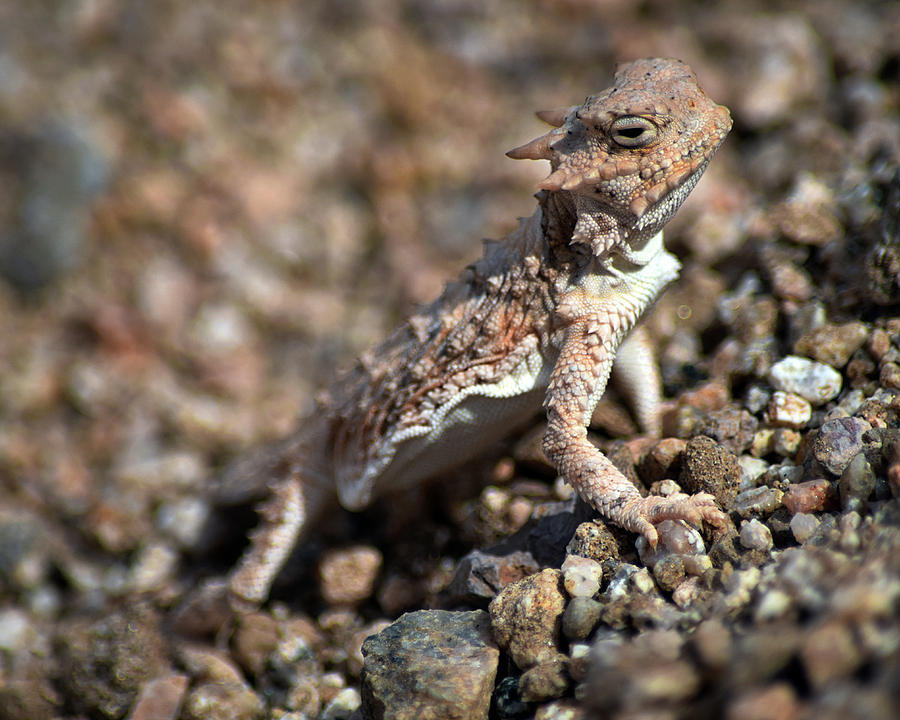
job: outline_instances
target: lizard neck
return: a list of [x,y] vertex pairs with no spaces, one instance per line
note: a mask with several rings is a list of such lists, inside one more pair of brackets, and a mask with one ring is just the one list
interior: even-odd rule
[[646,217],[638,218],[630,212],[603,203],[586,194],[563,191],[543,191],[538,197],[543,213],[542,231],[553,248],[568,245],[585,247],[597,260],[619,255],[625,257],[635,264],[642,265],[640,248],[647,245],[648,241],[658,233],[674,211],[661,216],[657,213],[647,213]]

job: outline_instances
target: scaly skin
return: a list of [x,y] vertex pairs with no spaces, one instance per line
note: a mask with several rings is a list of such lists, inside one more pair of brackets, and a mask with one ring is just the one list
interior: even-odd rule
[[220,480],[220,496],[238,502],[264,487],[269,496],[250,547],[229,581],[234,600],[251,606],[264,600],[275,576],[303,532],[338,499],[348,509],[360,509],[384,491],[406,487],[468,459],[533,416],[543,403],[549,421],[543,448],[564,479],[604,517],[657,543],[656,523],[668,518],[725,527],[727,520],[710,495],[641,497],[637,489],[588,441],[586,427],[614,366],[645,433],[658,432],[659,376],[645,335],[631,330],[664,287],[678,276],[679,262],[663,248],[661,230],[688,195],[732,125],[728,110],[708,99],[685,63],[669,59],[644,59],[619,67],[613,87],[565,111],[538,114],[556,128],[508,154],[514,158],[550,160],[552,172],[542,183],[536,213],[502,241],[489,243],[482,259],[468,269],[431,305],[424,308],[335,382],[312,418],[292,438],[232,466]]

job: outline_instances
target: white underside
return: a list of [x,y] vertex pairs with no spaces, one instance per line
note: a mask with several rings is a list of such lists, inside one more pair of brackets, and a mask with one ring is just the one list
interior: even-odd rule
[[435,410],[429,424],[404,428],[386,437],[383,452],[365,467],[363,473],[356,476],[337,476],[337,486],[340,503],[350,510],[361,509],[383,491],[405,487],[467,461],[532,418],[541,407],[555,358],[545,358],[539,351],[532,352],[511,372],[498,382],[465,387],[449,401]]

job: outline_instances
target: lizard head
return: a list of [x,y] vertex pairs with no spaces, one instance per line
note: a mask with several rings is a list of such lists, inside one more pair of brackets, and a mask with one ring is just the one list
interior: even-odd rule
[[699,86],[695,73],[683,62],[670,58],[641,59],[618,67],[613,86],[586,99],[584,104],[563,110],[538,113],[538,117],[555,126],[550,132],[506,154],[513,158],[544,159],[551,161],[551,174],[538,185],[546,191],[572,193],[578,217],[572,240],[592,244],[597,253],[653,235],[672,217],[695,184],[733,124],[728,109],[712,101]]

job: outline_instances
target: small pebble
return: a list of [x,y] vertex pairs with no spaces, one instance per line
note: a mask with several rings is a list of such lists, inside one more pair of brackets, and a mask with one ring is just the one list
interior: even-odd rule
[[25,650],[34,641],[35,630],[28,616],[24,611],[13,608],[0,609],[0,650],[14,654]]
[[578,640],[587,638],[599,622],[603,607],[601,603],[589,597],[575,597],[567,605],[562,618],[562,627],[564,635],[571,640]]
[[869,334],[868,328],[863,322],[853,321],[842,324],[826,324],[806,334],[797,341],[794,346],[795,351],[835,368],[842,368],[847,364],[851,357],[865,342]]
[[640,569],[631,576],[632,586],[636,592],[647,595],[654,592],[656,586],[647,568],[646,567]]
[[795,692],[791,686],[786,683],[780,682],[759,689],[749,689],[730,701],[727,709],[726,720],[793,720],[798,717],[799,710]]
[[755,433],[749,449],[750,454],[754,457],[759,458],[771,454],[774,450],[775,440],[774,438],[775,428],[762,428]]
[[782,505],[783,492],[775,488],[760,486],[743,491],[736,496],[732,509],[745,518],[755,515],[769,515]]
[[583,720],[586,716],[586,712],[584,708],[575,701],[569,700],[558,700],[541,705],[535,713],[534,720]]
[[683,560],[677,555],[668,555],[654,564],[652,570],[655,578],[660,587],[665,591],[673,591],[685,579],[685,568]]
[[557,653],[556,655],[526,670],[519,678],[519,690],[522,700],[526,702],[537,702],[562,696],[569,689],[569,678],[566,670],[567,664],[567,657],[561,653]]
[[792,514],[803,513],[809,513],[826,509],[830,504],[835,495],[834,489],[831,483],[823,478],[789,485],[782,497],[782,502]]
[[842,386],[842,376],[830,366],[797,356],[788,356],[771,366],[768,379],[777,390],[798,395],[813,405],[824,404],[838,395]]
[[675,589],[672,593],[672,600],[676,606],[682,609],[690,607],[701,595],[701,582],[699,577],[686,577]]
[[586,642],[571,642],[569,648],[569,675],[577,682],[581,682],[584,678],[589,668],[591,645]]
[[[767,418],[774,425],[798,429],[805,427],[812,415],[812,407],[805,399],[796,394],[785,392],[780,390],[773,393],[767,408]],[[777,446],[777,435],[773,435],[773,448]]]
[[862,511],[866,508],[868,500],[875,488],[876,478],[873,470],[864,453],[860,452],[850,462],[842,474],[838,484],[838,489],[842,507],[846,510]]
[[740,533],[740,541],[743,546],[749,549],[767,551],[771,549],[773,545],[772,535],[768,527],[754,518],[741,524]]
[[760,597],[754,614],[754,618],[757,623],[762,623],[771,621],[782,617],[790,610],[793,605],[793,600],[788,594],[780,590],[773,589],[765,592]]
[[351,604],[363,601],[373,594],[378,574],[381,568],[382,558],[380,551],[371,546],[359,546],[329,551],[323,554],[319,566],[320,591],[324,600],[330,604]]
[[135,562],[130,571],[128,583],[136,593],[149,592],[158,590],[168,581],[173,578],[179,561],[179,553],[168,544],[157,542],[144,546],[139,552]]
[[848,676],[856,669],[861,659],[861,652],[853,636],[850,628],[837,621],[832,621],[813,629],[804,637],[800,650],[800,655],[808,677],[813,687],[822,690],[835,681]]
[[185,497],[161,504],[156,514],[156,524],[159,529],[171,537],[181,549],[191,549],[198,546],[211,511],[210,503],[203,498]]
[[840,476],[853,459],[863,450],[863,436],[872,426],[863,419],[855,417],[847,417],[827,421],[822,424],[811,443],[811,450],[816,460],[831,473],[836,476]]
[[803,436],[796,430],[784,427],[776,429],[774,436],[774,449],[775,453],[783,457],[792,458],[797,454]]
[[598,592],[602,578],[602,565],[595,560],[574,555],[568,555],[561,567],[563,577],[564,587],[571,598],[592,597]]
[[813,515],[805,512],[801,512],[794,515],[791,520],[790,525],[791,531],[796,541],[801,544],[807,541],[815,532],[819,525],[819,520]]
[[348,687],[339,691],[337,695],[329,702],[319,716],[319,720],[344,720],[349,719],[352,715],[361,705],[361,700],[359,692],[354,688]]
[[756,414],[763,410],[768,404],[771,397],[771,391],[764,386],[755,384],[750,386],[745,395],[744,405],[751,413]]
[[748,455],[742,455],[737,459],[742,471],[741,489],[744,490],[754,487],[757,481],[765,472],[769,466],[767,462],[759,458]]

